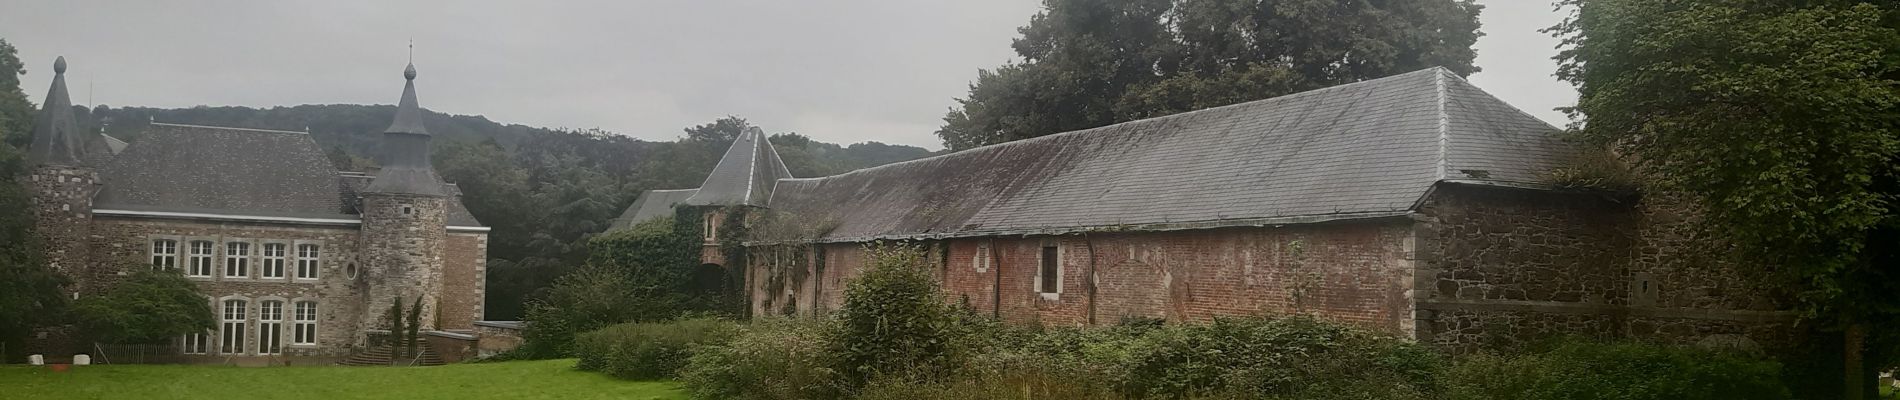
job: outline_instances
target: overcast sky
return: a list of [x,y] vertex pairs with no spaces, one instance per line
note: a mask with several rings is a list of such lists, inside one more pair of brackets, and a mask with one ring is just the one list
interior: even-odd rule
[[[437,112],[483,115],[498,122],[550,127],[599,128],[647,139],[667,140],[680,136],[680,128],[739,114],[770,132],[796,131],[830,143],[874,141],[942,148],[934,129],[980,68],[991,68],[1015,58],[1008,43],[1041,5],[1038,0],[899,1],[895,0],[513,2],[487,1],[394,2],[384,1],[204,1],[0,0],[0,36],[15,45],[28,68],[22,87],[37,104],[45,94],[56,54],[69,58],[68,80],[74,103],[166,107],[242,105],[260,107],[334,103],[394,104],[400,93],[408,41],[414,39],[420,104]],[[1552,78],[1555,40],[1536,31],[1562,19],[1545,0],[1482,0],[1485,37],[1478,42],[1480,72],[1471,78],[1478,86],[1559,127],[1565,119],[1551,108],[1574,103],[1574,90]]]

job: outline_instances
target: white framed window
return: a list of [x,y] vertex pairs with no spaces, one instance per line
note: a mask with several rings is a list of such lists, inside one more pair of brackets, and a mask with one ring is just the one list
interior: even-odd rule
[[266,300],[259,303],[258,328],[257,332],[258,354],[263,355],[282,354],[282,334],[284,302],[280,300]]
[[223,302],[222,322],[220,326],[220,354],[242,354],[246,351],[245,344],[246,322],[248,310],[248,301],[240,299],[228,299]]
[[164,239],[157,239],[152,242],[151,257],[153,269],[170,270],[177,268],[178,244],[176,240]]
[[282,243],[264,243],[261,247],[261,258],[260,273],[263,278],[282,279],[285,275],[285,265],[287,253],[287,245]]
[[1046,298],[1056,297],[1061,291],[1061,264],[1059,247],[1053,243],[1048,243],[1041,247],[1039,272],[1036,281],[1039,293]]
[[313,301],[299,301],[294,303],[293,345],[316,345],[317,311],[317,303]]
[[320,259],[320,246],[316,244],[301,244],[297,246],[297,260],[295,278],[300,279],[317,279]]
[[206,354],[208,349],[207,337],[207,333],[191,333],[182,336],[180,350],[184,354]]
[[210,277],[213,273],[213,265],[214,243],[210,241],[192,241],[189,245],[189,253],[187,275],[195,277]]
[[226,262],[224,275],[227,277],[248,277],[248,264],[250,252],[250,243],[244,242],[228,242],[226,245]]
[[976,272],[982,273],[986,272],[992,265],[991,243],[987,240],[977,241],[975,253],[972,259],[972,265]]

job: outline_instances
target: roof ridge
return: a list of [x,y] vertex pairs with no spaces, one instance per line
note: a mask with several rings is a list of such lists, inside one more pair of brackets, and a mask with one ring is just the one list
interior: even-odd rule
[[226,130],[246,131],[272,133],[303,134],[307,134],[307,132],[254,128],[227,127],[223,126],[202,125],[167,123],[149,122],[150,125],[198,128],[202,128]]
[[1449,71],[1441,67],[1437,67],[1434,79],[1434,91],[1436,111],[1437,151],[1437,161],[1435,167],[1435,178],[1442,181],[1447,178],[1449,165],[1448,160],[1450,116],[1447,110],[1448,92],[1446,85],[1446,76]]
[[780,179],[823,179],[849,175],[864,171],[876,170],[895,166],[944,158],[988,148],[1001,148],[1052,139],[1058,137],[1086,133],[1124,125],[1182,118],[1195,114],[1269,102],[1288,101],[1325,92],[1398,79],[1424,73],[1450,73],[1448,69],[1440,66],[1378,78],[1315,89],[1262,99],[1188,111],[1166,115],[1122,122],[1090,128],[1067,131],[1041,136],[983,146],[922,158],[857,169],[827,176],[806,178],[782,178]]

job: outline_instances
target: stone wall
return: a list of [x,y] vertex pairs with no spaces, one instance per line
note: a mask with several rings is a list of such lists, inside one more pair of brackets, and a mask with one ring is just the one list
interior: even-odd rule
[[1576,335],[1692,343],[1714,336],[1738,336],[1762,345],[1783,343],[1791,336],[1793,314],[1780,311],[1779,295],[1746,277],[1716,254],[1723,246],[1685,215],[1694,215],[1666,198],[1643,199],[1596,194],[1442,184],[1421,208],[1416,229],[1419,263],[1419,293],[1419,339],[1458,354],[1479,349],[1507,349],[1554,336]]
[[399,296],[407,308],[420,298],[423,309],[419,317],[422,322],[422,329],[434,329],[441,294],[444,263],[443,251],[446,233],[446,205],[444,197],[392,194],[365,194],[361,205],[364,277],[369,286],[366,311],[360,324],[366,327],[378,327],[386,318],[382,315]]
[[99,272],[86,270],[90,266],[88,240],[92,206],[91,197],[98,176],[91,168],[42,165],[33,168],[24,179],[33,201],[37,235],[43,248],[46,260],[54,270],[64,273],[76,283],[70,290],[79,293],[88,292],[88,285]]
[[[91,245],[94,250],[94,269],[114,278],[151,264],[151,242],[158,239],[176,240],[178,244],[177,268],[189,268],[190,242],[203,241],[213,243],[212,276],[187,278],[198,283],[200,291],[213,306],[214,315],[223,316],[218,299],[243,299],[248,301],[247,355],[255,353],[258,302],[269,299],[285,301],[283,339],[286,355],[332,356],[345,354],[354,343],[364,312],[362,306],[366,286],[361,277],[350,277],[349,269],[359,255],[358,231],[354,226],[283,225],[116,217],[100,217],[93,221]],[[318,338],[315,346],[292,346],[293,303],[300,300],[318,301]],[[285,278],[267,279],[261,277],[262,243],[284,243],[288,249]],[[320,245],[318,280],[295,279],[295,252],[298,244]],[[248,276],[224,276],[228,246],[232,242],[249,243],[251,250],[246,258]],[[215,329],[208,339],[213,354],[219,339]],[[109,282],[94,282],[101,287]]]

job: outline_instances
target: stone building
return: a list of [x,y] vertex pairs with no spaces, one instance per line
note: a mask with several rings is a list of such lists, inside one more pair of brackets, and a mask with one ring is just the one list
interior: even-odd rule
[[31,187],[37,225],[50,265],[73,278],[73,299],[106,290],[119,278],[139,268],[175,269],[197,284],[219,321],[215,329],[178,338],[179,351],[209,360],[300,357],[327,358],[345,355],[367,344],[369,333],[387,328],[386,311],[393,300],[422,305],[421,328],[430,331],[470,334],[481,314],[488,230],[462,206],[456,186],[442,181],[429,166],[429,136],[416,98],[413,65],[404,72],[407,81],[391,125],[385,130],[381,169],[368,173],[338,171],[307,132],[154,123],[130,144],[76,127],[64,80],[64,58],[55,63],[56,76],[37,121],[29,151],[30,174],[20,180]]
[[[1717,243],[1693,231],[1692,214],[1666,212],[1654,199],[1628,194],[1563,189],[1544,182],[1575,153],[1556,130],[1443,69],[1432,69],[1302,93],[984,147],[818,178],[789,178],[762,134],[742,136],[700,189],[648,192],[615,223],[621,227],[674,212],[700,216],[707,239],[703,260],[742,277],[751,313],[822,313],[841,305],[844,285],[863,268],[867,242],[904,241],[928,247],[945,296],[1005,321],[1051,325],[1110,325],[1129,319],[1204,321],[1220,316],[1308,314],[1418,340],[1454,352],[1513,346],[1541,338],[1569,334],[1692,342],[1710,340],[1778,345],[1792,339],[1794,318],[1780,297],[1721,266]],[[748,224],[738,252],[719,232],[735,220]]]

